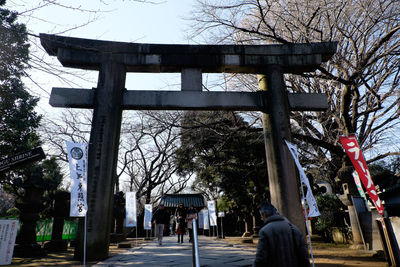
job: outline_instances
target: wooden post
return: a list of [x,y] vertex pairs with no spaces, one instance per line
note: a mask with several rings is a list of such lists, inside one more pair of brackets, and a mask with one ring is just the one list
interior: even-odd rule
[[265,71],[266,75],[258,75],[259,89],[269,91],[271,100],[268,109],[268,113],[262,113],[266,154],[271,202],[277,209],[280,213],[286,217],[301,230],[305,236],[305,226],[301,206],[299,190],[299,183],[294,163],[289,151],[284,141],[286,140],[291,141],[288,100],[282,67],[278,65],[269,65]]
[[[108,62],[103,62],[100,67],[98,85],[95,94],[94,108],[91,133],[90,138],[88,160],[88,203],[87,226],[87,260],[100,260],[108,257],[113,201],[113,192],[115,181],[121,122],[122,112],[122,97],[125,86],[126,72],[125,67],[122,63]],[[83,220],[80,220],[80,233],[78,245],[75,251],[75,259],[83,259]]]

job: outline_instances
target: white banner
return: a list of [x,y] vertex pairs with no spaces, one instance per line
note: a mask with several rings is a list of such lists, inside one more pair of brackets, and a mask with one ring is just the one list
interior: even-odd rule
[[16,239],[18,227],[18,220],[0,220],[0,265],[7,265],[11,264],[15,241]]
[[207,230],[209,229],[209,211],[207,210],[203,210],[203,220],[204,226],[203,224],[204,228],[202,229]]
[[225,217],[225,212],[223,211],[219,212],[218,213],[218,217]]
[[150,230],[152,226],[151,222],[152,218],[152,204],[145,204],[145,208],[144,223],[144,229],[146,230]]
[[210,222],[210,226],[216,226],[217,224],[217,219],[215,205],[215,201],[207,201],[208,210],[209,212]]
[[85,217],[88,208],[87,203],[87,168],[88,164],[87,155],[87,144],[83,143],[74,143],[66,141],[70,172],[71,191],[70,214],[71,217]]
[[308,178],[305,173],[301,165],[300,164],[298,156],[297,146],[287,141],[286,142],[286,143],[289,149],[298,169],[301,183],[305,184],[307,188],[307,192],[305,198],[309,207],[308,217],[315,217],[320,216],[320,213],[315,199],[312,193],[311,186],[310,186]]
[[357,188],[360,194],[360,196],[366,200],[365,194],[363,189],[361,183],[358,173],[355,171],[354,170],[352,174]]
[[204,217],[203,211],[199,211],[201,212],[198,212],[198,227],[199,229],[203,229],[204,227],[204,220],[203,215]]
[[136,200],[136,192],[126,192],[126,227],[136,227],[137,225],[137,219]]

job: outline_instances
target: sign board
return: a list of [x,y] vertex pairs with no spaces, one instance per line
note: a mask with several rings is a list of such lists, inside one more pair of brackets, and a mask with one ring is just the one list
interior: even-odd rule
[[4,158],[0,160],[0,173],[6,172],[18,167],[20,167],[35,161],[41,160],[45,158],[44,150],[40,147],[33,149],[29,151],[23,152],[19,154]]
[[75,240],[77,235],[78,222],[76,221],[74,221],[64,220],[64,223],[62,237],[63,240]]
[[223,211],[219,212],[218,213],[218,217],[225,217],[225,212]]
[[16,237],[18,228],[18,220],[0,220],[0,265],[7,265],[11,264],[14,247]]
[[215,201],[207,201],[208,208],[209,212],[210,226],[216,226],[217,224],[217,219],[216,221],[217,215],[216,217]]
[[126,227],[135,227],[137,226],[137,222],[136,197],[136,192],[126,192]]
[[52,235],[53,223],[53,219],[49,219],[51,220],[41,220],[37,221],[36,226],[36,241],[39,242],[47,241],[51,240]]
[[145,204],[145,208],[144,225],[144,229],[147,230],[151,230],[152,210],[152,204]]

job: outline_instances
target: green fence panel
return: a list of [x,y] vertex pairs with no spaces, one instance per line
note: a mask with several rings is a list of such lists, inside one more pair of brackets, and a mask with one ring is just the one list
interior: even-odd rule
[[75,240],[76,238],[77,233],[78,223],[77,221],[73,221],[65,220],[64,222],[62,239],[65,240]]
[[47,241],[51,240],[53,223],[53,222],[52,218],[51,220],[41,220],[37,221],[36,228],[36,241],[39,242]]

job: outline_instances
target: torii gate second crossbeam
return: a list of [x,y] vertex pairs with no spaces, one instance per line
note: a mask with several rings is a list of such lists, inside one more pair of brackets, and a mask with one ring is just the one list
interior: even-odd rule
[[[299,190],[295,167],[283,140],[291,140],[289,121],[289,110],[323,110],[327,108],[326,96],[317,94],[287,94],[283,73],[300,73],[313,71],[335,53],[337,44],[329,42],[321,43],[270,45],[181,45],[145,44],[104,41],[40,34],[41,43],[50,55],[55,56],[66,67],[94,70],[99,70],[98,88],[81,89],[53,88],[50,100],[51,105],[59,107],[94,108],[89,148],[88,186],[87,243],[87,260],[98,260],[107,258],[109,247],[110,220],[112,213],[113,188],[116,170],[122,109],[144,109],[241,110],[262,111],[266,149],[271,200],[278,210],[301,229],[305,229],[299,194]],[[221,73],[219,72],[259,74],[259,87],[261,91],[252,93],[238,92],[202,92],[202,73]],[[126,72],[181,72],[181,92],[135,91],[125,89]],[[78,242],[74,256],[80,260],[83,256],[82,242]]]

